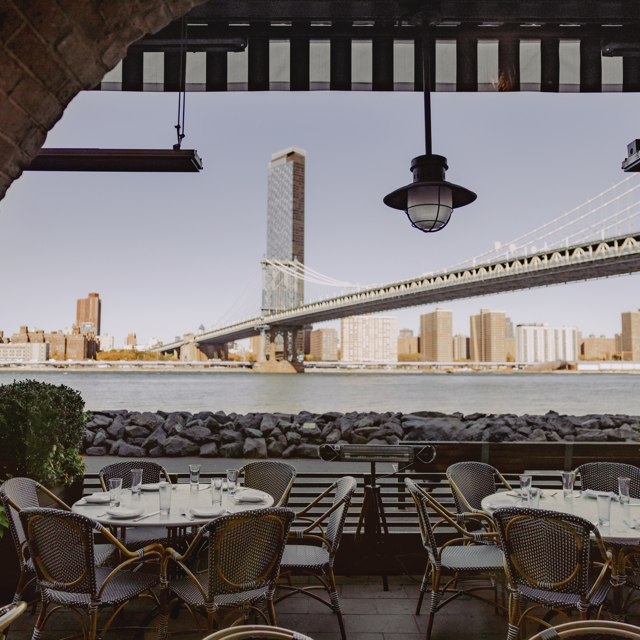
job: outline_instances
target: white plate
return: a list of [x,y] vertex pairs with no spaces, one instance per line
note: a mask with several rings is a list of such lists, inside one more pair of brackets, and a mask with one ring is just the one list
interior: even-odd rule
[[93,493],[95,494],[88,495],[83,498],[86,503],[101,504],[110,503],[110,493]]
[[144,514],[144,508],[140,507],[135,509],[126,507],[117,507],[108,509],[106,513],[111,517],[118,519],[131,519],[139,516]]
[[227,513],[227,510],[220,506],[212,507],[193,508],[188,511],[192,515],[196,517],[207,518],[212,518],[224,515]]
[[150,492],[159,491],[159,483],[147,483],[149,484],[144,484],[140,485],[141,490]]

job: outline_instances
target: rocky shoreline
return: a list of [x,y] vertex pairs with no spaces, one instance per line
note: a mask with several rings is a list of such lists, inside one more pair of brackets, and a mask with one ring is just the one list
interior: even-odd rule
[[640,416],[618,415],[597,415],[569,416],[550,411],[543,416],[475,413],[467,415],[422,411],[409,414],[395,413],[356,412],[346,413],[330,412],[319,414],[303,411],[297,414],[281,413],[253,413],[242,415],[206,411],[193,414],[189,412],[133,412],[119,410],[92,412],[91,419],[86,425],[83,441],[84,454],[92,456],[149,457],[176,457],[187,456],[241,458],[318,458],[317,448],[319,444],[397,444],[404,441],[497,442],[640,442]]

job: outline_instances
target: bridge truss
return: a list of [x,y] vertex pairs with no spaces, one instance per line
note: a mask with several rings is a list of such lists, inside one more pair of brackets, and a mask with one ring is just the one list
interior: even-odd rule
[[[255,309],[254,314],[246,319],[215,326],[193,338],[197,344],[220,344],[252,336],[268,327],[296,327],[358,314],[386,311],[405,307],[440,303],[459,299],[640,272],[640,178],[632,175],[575,208],[507,243],[495,243],[493,249],[447,268],[396,282],[365,286],[341,281],[324,275],[303,265],[278,265],[291,277],[303,280],[306,286],[313,284],[333,292],[298,307],[262,315],[258,314],[259,302],[244,292],[238,310]],[[179,348],[184,340],[161,346],[159,350],[169,351]]]

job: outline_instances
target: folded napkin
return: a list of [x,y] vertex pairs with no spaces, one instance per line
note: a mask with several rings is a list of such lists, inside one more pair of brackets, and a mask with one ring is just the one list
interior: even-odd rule
[[268,498],[267,494],[261,491],[256,490],[252,489],[244,489],[240,490],[237,490],[234,496],[234,502],[243,502],[254,503],[263,502]]
[[511,507],[518,505],[514,500],[506,498],[495,498],[488,503],[488,507],[491,509],[495,509]]
[[128,519],[134,518],[143,514],[144,512],[144,508],[139,508],[117,507],[107,509],[107,514],[113,517],[119,518]]
[[95,493],[85,496],[82,503],[103,504],[110,502],[110,493]]
[[613,492],[596,491],[594,490],[588,489],[583,491],[583,494],[587,495],[587,496],[592,498],[596,498],[600,495],[606,496],[606,495],[610,496],[612,500],[618,500],[619,498],[617,494]]
[[146,491],[158,491],[159,489],[159,483],[149,483],[145,484],[141,484],[140,486],[141,490]]
[[227,510],[220,506],[210,506],[212,507],[191,508],[190,511],[191,515],[198,517],[212,518],[224,515],[227,513]]

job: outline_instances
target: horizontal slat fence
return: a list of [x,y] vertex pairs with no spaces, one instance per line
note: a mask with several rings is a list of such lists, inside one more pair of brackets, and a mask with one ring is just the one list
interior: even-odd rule
[[[384,507],[392,545],[390,553],[404,557],[401,563],[386,563],[388,573],[407,570],[418,574],[424,569],[425,557],[420,544],[417,514],[413,502],[404,485],[404,480],[407,476],[429,491],[447,510],[456,511],[445,471],[447,467],[459,461],[479,461],[491,464],[498,469],[513,488],[519,487],[519,475],[525,473],[532,475],[534,486],[550,489],[561,489],[559,470],[574,469],[585,462],[606,461],[640,464],[640,444],[600,442],[596,443],[549,443],[529,442],[507,443],[431,443],[437,448],[437,457],[426,472],[404,472],[379,479]],[[336,571],[340,573],[364,573],[375,574],[381,571],[379,562],[366,562],[362,550],[354,539],[363,502],[365,473],[351,471],[346,462],[339,472],[313,472],[303,471],[298,474],[290,495],[289,506],[296,511],[301,510],[332,483],[345,475],[352,475],[357,479],[358,485],[345,525],[345,534],[336,563]],[[101,490],[97,474],[88,474],[85,478],[84,492],[91,493]],[[452,527],[437,527],[436,535],[439,545],[454,536]],[[309,517],[318,517],[331,506],[331,497],[327,497],[310,512]],[[189,483],[189,473],[170,473],[173,482]],[[200,479],[206,482],[210,477],[225,477],[225,472],[204,472]]]
[[[421,486],[428,488],[432,495],[447,509],[455,511],[453,499],[445,474],[441,472],[432,473],[402,473],[379,481],[381,488],[385,513],[390,532],[397,533],[418,533],[417,515],[413,502],[404,485],[404,478],[409,477]],[[301,510],[332,483],[347,474],[319,472],[303,472],[298,475],[291,492],[288,506],[296,511]],[[364,496],[364,473],[351,473],[357,479],[358,485],[345,525],[345,534],[355,534]],[[541,471],[532,473],[534,486],[561,488],[560,478],[557,473]],[[85,477],[85,494],[101,490],[97,475],[92,474]],[[331,506],[331,496],[328,496],[310,512],[309,517],[318,517]],[[189,483],[189,473],[170,474],[172,482]],[[518,475],[506,473],[505,477],[512,486],[518,486]],[[224,477],[224,473],[201,473],[201,480],[207,481],[212,477]],[[437,529],[443,533],[447,533],[447,529]]]

